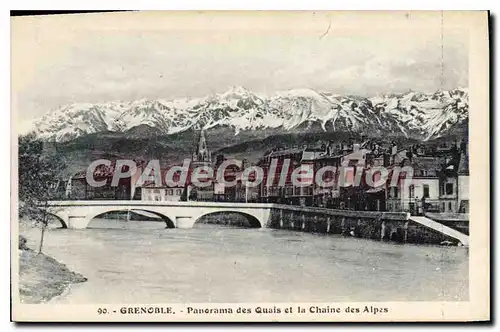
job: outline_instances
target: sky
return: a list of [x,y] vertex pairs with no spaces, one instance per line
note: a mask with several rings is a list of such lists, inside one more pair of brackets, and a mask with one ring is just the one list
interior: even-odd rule
[[371,96],[384,93],[414,91],[430,92],[468,86],[468,34],[457,23],[460,18],[449,16],[400,13],[389,15],[335,15],[320,12],[283,15],[270,14],[254,15],[192,13],[173,15],[154,13],[63,15],[12,19],[12,95],[13,109],[23,120],[35,118],[65,104],[160,98],[197,97],[224,91],[230,86],[242,86],[258,93],[271,94],[278,91],[296,88],[308,88],[335,93]]

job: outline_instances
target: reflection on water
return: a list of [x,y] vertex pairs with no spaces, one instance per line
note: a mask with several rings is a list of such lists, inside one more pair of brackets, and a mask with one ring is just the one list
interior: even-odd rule
[[[58,229],[47,232],[44,248],[46,252],[88,278],[88,283],[73,286],[68,295],[56,301],[63,303],[155,303],[178,302],[301,302],[443,300],[468,300],[468,253],[465,248],[390,244],[375,241],[270,229],[245,229],[202,224],[192,229],[166,229],[164,223],[151,221],[146,222],[106,220],[94,220],[90,229],[80,230]],[[37,240],[34,232],[28,237],[32,241]]]

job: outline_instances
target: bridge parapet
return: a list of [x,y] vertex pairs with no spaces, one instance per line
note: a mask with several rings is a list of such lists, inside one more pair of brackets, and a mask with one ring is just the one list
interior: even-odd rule
[[169,201],[153,201],[131,200],[77,200],[73,201],[67,200],[62,201],[48,201],[48,207],[63,206],[84,206],[88,207],[97,206],[118,206],[122,207],[137,206],[148,206],[171,207],[211,207],[209,208],[218,207],[222,208],[241,207],[252,209],[255,208],[271,208],[276,204],[268,203],[250,203],[228,202],[219,202],[197,201],[183,201],[179,202]]

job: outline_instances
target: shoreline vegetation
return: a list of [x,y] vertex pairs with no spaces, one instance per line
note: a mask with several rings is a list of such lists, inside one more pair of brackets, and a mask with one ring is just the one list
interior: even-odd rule
[[19,259],[19,294],[21,302],[30,304],[45,303],[52,299],[65,293],[71,284],[86,282],[87,278],[76,272],[70,271],[66,265],[59,262],[55,259],[43,253],[39,254],[27,246],[27,239],[20,235],[18,251]]

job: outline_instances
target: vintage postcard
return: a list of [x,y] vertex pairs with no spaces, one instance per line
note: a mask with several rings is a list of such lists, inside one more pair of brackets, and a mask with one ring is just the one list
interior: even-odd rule
[[396,321],[485,321],[490,319],[489,112],[489,54],[488,13],[479,11],[414,11],[186,12],[155,11],[11,17],[12,183],[12,321],[149,322],[321,321],[325,322]]

